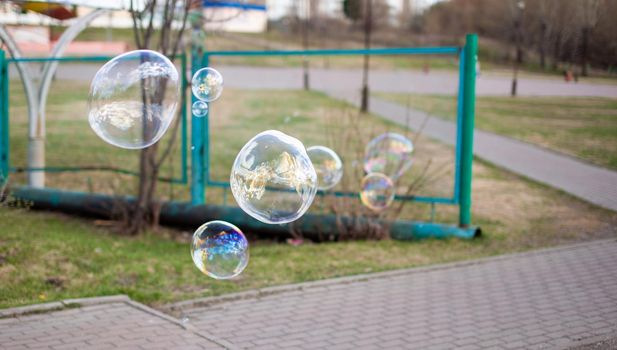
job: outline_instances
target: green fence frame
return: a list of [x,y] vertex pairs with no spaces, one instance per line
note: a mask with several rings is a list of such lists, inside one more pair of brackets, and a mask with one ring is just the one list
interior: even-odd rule
[[[446,54],[459,55],[459,91],[458,95],[456,155],[454,189],[452,197],[435,197],[397,196],[396,200],[407,200],[428,203],[432,205],[438,204],[459,205],[459,227],[466,228],[471,226],[471,192],[475,106],[475,94],[477,47],[477,35],[468,33],[464,47],[393,48],[382,49],[330,50],[255,51],[223,51],[200,53],[195,51],[191,53],[191,73],[208,65],[211,56],[239,56],[243,55],[262,56],[307,56],[330,55],[419,55]],[[189,183],[191,187],[191,205],[206,204],[206,190],[207,186],[227,188],[230,184],[211,180],[209,169],[210,154],[209,115],[199,118],[192,115],[191,124],[191,165],[190,182],[187,172],[187,120],[186,115],[187,103],[181,105],[182,163],[182,176],[178,179],[161,179],[167,181],[184,184]],[[17,61],[28,62],[44,62],[49,60],[86,62],[107,61],[113,57],[106,56],[84,57],[41,58],[6,59],[4,52],[0,50],[0,185],[8,178],[8,174],[16,170],[10,167],[9,156],[9,110],[8,63]],[[180,55],[182,71],[182,92],[186,91],[188,84],[186,76],[187,68],[187,55]],[[82,168],[61,168],[48,167],[40,169],[23,169],[27,171],[41,171],[56,172],[89,170]],[[340,192],[332,192],[336,196],[358,197],[358,193]],[[108,169],[111,171],[135,175],[135,172],[128,170]],[[191,105],[196,99],[192,95]]]
[[[473,151],[473,140],[475,105],[475,92],[477,49],[477,35],[469,33],[464,47],[391,48],[375,49],[325,50],[254,51],[217,51],[207,52],[202,55],[194,51],[192,62],[197,62],[199,66],[193,65],[191,71],[195,72],[200,68],[208,66],[211,57],[218,56],[322,56],[345,55],[423,55],[446,54],[458,55],[459,61],[459,89],[457,107],[457,136],[455,152],[456,158],[453,197],[396,196],[395,199],[437,204],[459,205],[459,226],[468,227],[471,223],[471,187]],[[196,205],[206,203],[206,190],[209,186],[213,187],[228,188],[229,182],[213,181],[210,177],[210,137],[208,120],[210,116],[209,111],[205,117],[192,116],[192,132],[191,139],[192,143],[191,202]],[[338,196],[357,197],[357,193],[334,191],[326,194]],[[193,95],[192,102],[197,101]]]
[[[40,168],[32,168],[24,167],[22,168],[10,167],[9,156],[9,77],[8,64],[18,62],[35,62],[42,63],[50,61],[87,63],[90,62],[107,62],[115,56],[98,56],[43,58],[6,58],[4,51],[0,50],[0,170],[0,185],[7,180],[10,173],[21,172],[31,172],[40,171],[52,173],[89,171],[96,170],[138,176],[138,172],[131,170],[113,167],[56,167],[52,166]],[[188,165],[187,136],[188,132],[187,121],[187,108],[186,103],[181,103],[180,109],[181,127],[181,174],[179,178],[171,178],[159,177],[158,181],[169,182],[179,184],[187,184],[189,179],[188,174]],[[181,90],[183,94],[187,91],[188,84],[186,73],[188,65],[186,54],[181,54],[174,57],[180,59],[181,74]]]

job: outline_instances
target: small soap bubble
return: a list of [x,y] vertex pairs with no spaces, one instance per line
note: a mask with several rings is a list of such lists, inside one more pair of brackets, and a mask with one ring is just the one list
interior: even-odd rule
[[202,101],[209,102],[217,100],[223,92],[223,78],[219,71],[209,67],[207,67],[199,70],[193,75],[191,83],[192,91],[195,97]]
[[91,83],[89,98],[89,110],[88,117],[91,128],[104,141],[118,147],[129,149],[138,149],[147,147],[158,141],[168,129],[174,117],[180,96],[179,75],[177,70],[171,61],[163,55],[151,50],[137,50],[120,55],[114,58],[101,67],[97,72]]
[[191,250],[191,256],[196,267],[205,274],[215,279],[229,279],[238,276],[246,267],[249,260],[248,241],[240,229],[230,223],[223,221],[211,221],[199,227],[193,235]]
[[412,153],[414,148],[412,142],[404,136],[394,133],[385,133],[370,141],[365,148],[364,169],[368,173],[381,173],[389,177],[395,181],[406,171],[412,166]]
[[365,176],[361,184],[361,188],[360,197],[363,204],[370,209],[376,211],[380,211],[385,209],[390,206],[395,196],[395,190],[394,185],[391,179],[383,174],[379,173],[372,173]]
[[197,117],[204,117],[208,112],[209,107],[207,103],[203,101],[199,100],[199,101],[194,102],[192,106],[192,114]]
[[312,146],[307,149],[307,153],[315,169],[318,179],[318,183],[317,188],[320,190],[327,190],[336,186],[343,176],[343,164],[340,158],[332,149],[322,146]]
[[275,130],[269,130],[261,133],[252,138],[239,152],[233,164],[230,179],[232,193],[239,206],[249,215],[262,222],[272,224],[281,224],[295,221],[306,212],[312,203],[317,189],[317,175],[303,144],[297,139]]

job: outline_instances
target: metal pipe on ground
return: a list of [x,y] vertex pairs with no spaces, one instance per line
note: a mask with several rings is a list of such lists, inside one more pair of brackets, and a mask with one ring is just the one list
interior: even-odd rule
[[[246,232],[254,233],[261,237],[290,237],[291,230],[301,232],[305,238],[337,237],[337,217],[333,215],[326,215],[306,214],[299,220],[291,224],[279,225],[272,225],[263,223],[249,216],[237,207],[213,205],[195,205],[188,202],[167,202],[162,205],[160,216],[160,223],[164,225],[193,229],[208,221],[215,220],[222,220],[230,222],[239,227]],[[14,197],[32,204],[32,209],[49,210],[59,211],[76,215],[109,219],[120,206],[131,202],[135,198],[126,196],[114,196],[36,188],[24,186],[11,188],[11,192]],[[481,229],[475,226],[465,227],[434,223],[398,220],[393,222],[382,222],[389,226],[391,238],[399,240],[413,240],[429,238],[436,238],[440,239],[454,237],[465,239],[470,239],[481,235]],[[338,223],[351,226],[355,222],[349,217],[340,217]]]

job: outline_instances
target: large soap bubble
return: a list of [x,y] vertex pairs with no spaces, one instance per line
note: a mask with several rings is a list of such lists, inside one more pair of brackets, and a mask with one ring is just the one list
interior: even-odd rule
[[372,173],[365,176],[361,184],[361,190],[360,195],[362,203],[371,210],[380,211],[389,207],[393,200],[395,195],[395,190],[394,185],[391,179],[383,174],[379,173]]
[[389,177],[394,180],[398,179],[404,172],[410,168],[412,164],[412,160],[411,156],[414,148],[412,142],[404,136],[394,133],[385,133],[370,141],[367,145],[365,149],[364,170],[368,173],[381,173]]
[[312,146],[307,149],[307,153],[315,169],[318,179],[318,184],[317,188],[320,190],[327,190],[333,188],[341,179],[343,175],[343,165],[339,156],[331,149],[323,146]]
[[206,67],[199,70],[193,75],[191,83],[192,91],[195,97],[203,101],[210,102],[219,98],[223,90],[223,77],[218,71],[210,67]]
[[116,146],[129,149],[138,149],[147,147],[158,141],[164,134],[172,122],[177,105],[180,98],[179,77],[177,70],[171,61],[164,56],[156,52],[148,50],[137,50],[120,55],[112,59],[99,69],[91,83],[89,99],[89,123],[94,132],[105,141]]
[[199,227],[194,233],[191,246],[191,254],[193,261],[197,268],[205,274],[216,279],[227,279],[232,278],[238,275],[246,268],[249,259],[248,242],[242,231],[235,226],[225,221],[211,221]]
[[248,214],[264,223],[277,224],[292,222],[302,216],[309,208],[316,194],[317,176],[310,159],[302,143],[298,140],[279,131],[269,130],[261,133],[252,138],[239,152],[232,167],[230,182],[233,195],[240,207]]

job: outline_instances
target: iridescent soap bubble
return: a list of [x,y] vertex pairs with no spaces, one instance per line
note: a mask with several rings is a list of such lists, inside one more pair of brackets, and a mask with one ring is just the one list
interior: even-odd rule
[[242,210],[254,218],[265,223],[274,224],[279,224],[291,222],[299,218],[307,211],[314,199],[317,188],[317,175],[309,157],[302,143],[298,140],[279,131],[269,130],[261,133],[252,138],[239,152],[232,167],[230,182],[233,195]]
[[205,274],[216,279],[229,279],[239,275],[246,267],[249,261],[248,242],[241,230],[235,226],[225,221],[211,221],[200,226],[194,233],[191,246],[191,254],[193,261],[197,268]]
[[206,102],[211,102],[219,98],[223,90],[223,77],[218,71],[210,67],[206,67],[199,70],[193,75],[191,83],[192,91],[195,97]]
[[94,132],[105,141],[116,146],[129,149],[138,149],[147,147],[158,141],[168,129],[174,117],[176,108],[180,97],[179,74],[172,62],[164,56],[156,52],[148,50],[137,50],[120,55],[109,61],[99,69],[92,81],[89,96],[89,123]]
[[203,101],[199,100],[199,101],[194,102],[192,106],[192,114],[197,117],[203,117],[208,113],[209,107],[207,103]]
[[395,195],[395,188],[391,179],[385,175],[380,173],[370,173],[362,179],[360,196],[363,204],[370,209],[376,211],[380,211],[389,207],[393,200]]
[[333,188],[341,179],[343,175],[343,164],[339,156],[331,149],[323,146],[312,146],[307,149],[307,153],[313,165],[317,175],[318,181],[317,189],[322,190],[327,190]]
[[381,173],[396,181],[404,172],[410,168],[412,164],[412,160],[411,156],[414,148],[412,142],[404,136],[394,133],[385,133],[370,141],[365,148],[364,169],[367,173]]

